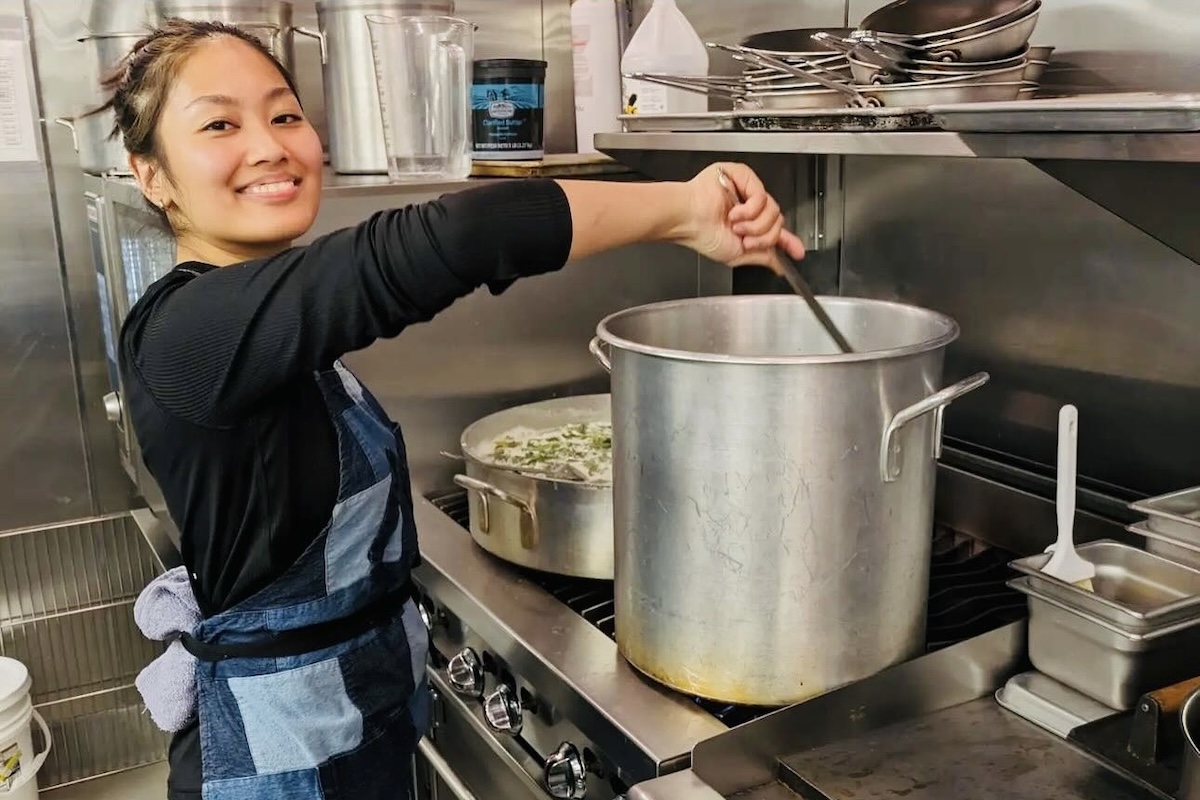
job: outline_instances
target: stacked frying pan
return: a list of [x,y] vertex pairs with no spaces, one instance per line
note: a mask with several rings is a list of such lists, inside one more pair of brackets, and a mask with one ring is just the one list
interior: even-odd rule
[[936,104],[1014,99],[1033,96],[1053,48],[1028,46],[1041,12],[1042,0],[896,0],[868,15],[856,29],[803,29],[772,31],[749,36],[736,46],[710,42],[708,47],[729,52],[745,65],[739,76],[698,78],[683,76],[641,75],[637,77],[687,89],[732,97],[737,108],[777,110],[855,106],[920,107]]

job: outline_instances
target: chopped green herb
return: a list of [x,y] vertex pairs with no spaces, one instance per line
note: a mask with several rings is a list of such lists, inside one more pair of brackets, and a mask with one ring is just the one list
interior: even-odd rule
[[612,462],[612,423],[598,423],[574,423],[547,431],[532,431],[524,428],[511,431],[493,441],[492,460],[498,465],[511,467],[524,472],[560,479],[602,483],[611,482]]

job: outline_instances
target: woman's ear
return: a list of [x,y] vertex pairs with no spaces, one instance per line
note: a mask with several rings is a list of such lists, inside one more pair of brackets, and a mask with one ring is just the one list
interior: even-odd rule
[[169,202],[167,194],[167,185],[163,178],[161,167],[151,159],[144,156],[129,155],[129,164],[141,191],[150,203],[159,208],[165,208]]

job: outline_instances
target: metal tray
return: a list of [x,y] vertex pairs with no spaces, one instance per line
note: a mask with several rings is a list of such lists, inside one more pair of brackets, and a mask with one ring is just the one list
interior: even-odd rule
[[1145,633],[1181,620],[1200,619],[1200,572],[1143,550],[1111,540],[1101,540],[1077,547],[1078,554],[1096,566],[1092,592],[1040,572],[1051,556],[1044,553],[1012,561],[1009,566],[1029,577],[1032,585],[1040,592],[1132,633]]
[[618,115],[625,132],[705,132],[738,130],[733,111],[699,112],[670,114]]
[[1042,728],[1062,738],[1066,738],[1071,731],[1080,726],[1114,715],[1117,711],[1037,671],[1028,671],[1011,677],[995,694],[997,702],[1004,708]]
[[1007,101],[931,105],[928,109],[941,129],[956,132],[1187,132],[1200,131],[1200,94],[1189,93],[1171,94],[1135,92],[1131,93],[1112,93]]
[[1200,546],[1200,486],[1187,489],[1129,504],[1132,510],[1146,514],[1148,526],[1156,532],[1170,537],[1178,541],[1184,541]]
[[1200,569],[1200,544],[1195,544],[1188,542],[1183,542],[1162,534],[1151,529],[1147,523],[1143,521],[1126,526],[1127,531],[1146,538],[1145,548],[1148,552],[1194,569]]
[[919,108],[875,108],[802,109],[773,111],[747,110],[735,111],[734,115],[740,127],[744,130],[754,132],[854,132],[920,130],[935,130],[936,126],[931,115]]
[[1028,646],[1030,661],[1038,671],[1111,708],[1124,711],[1132,708],[1144,693],[1169,686],[1195,676],[1196,667],[1195,653],[1200,646],[1200,619],[1187,620],[1144,634],[1134,634],[1040,592],[1027,576],[1008,581],[1008,586],[1026,595],[1029,607]]

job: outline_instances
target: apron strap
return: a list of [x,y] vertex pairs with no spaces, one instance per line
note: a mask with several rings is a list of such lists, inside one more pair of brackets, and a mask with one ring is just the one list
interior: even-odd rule
[[346,618],[331,620],[302,628],[276,632],[259,641],[227,644],[212,644],[204,642],[187,633],[181,634],[179,640],[185,649],[200,661],[216,662],[234,658],[279,658],[292,657],[318,651],[348,641],[388,622],[398,614],[409,600],[415,598],[415,587],[410,578],[399,591],[391,593]]

